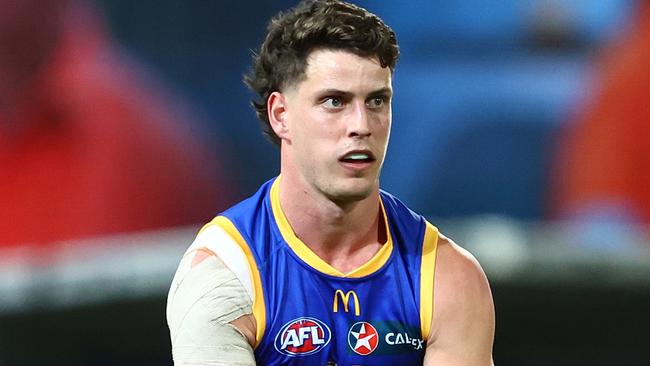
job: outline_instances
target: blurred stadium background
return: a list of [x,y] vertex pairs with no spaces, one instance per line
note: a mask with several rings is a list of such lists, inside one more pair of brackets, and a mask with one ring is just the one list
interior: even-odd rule
[[[650,240],[641,227],[548,221],[549,171],[559,132],[596,86],[594,60],[601,50],[626,31],[639,3],[631,0],[520,0],[490,1],[362,0],[354,1],[383,17],[395,29],[403,51],[394,80],[394,122],[389,151],[382,178],[384,188],[396,194],[479,258],[491,281],[496,306],[497,324],[494,357],[496,365],[650,365]],[[58,242],[36,248],[18,245],[0,247],[0,365],[171,365],[170,345],[164,314],[166,292],[180,257],[202,223],[195,225]],[[261,42],[269,16],[295,3],[287,0],[153,1],[97,0],[113,35],[122,46],[182,94],[189,96],[208,123],[199,127],[211,143],[235,158],[223,163],[236,188],[228,200],[233,203],[253,192],[261,183],[278,172],[277,150],[261,136],[241,76],[249,68],[251,51]]]

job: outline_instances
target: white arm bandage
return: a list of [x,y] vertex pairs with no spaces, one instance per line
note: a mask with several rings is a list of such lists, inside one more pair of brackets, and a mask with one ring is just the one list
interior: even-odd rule
[[[171,336],[172,350],[175,365],[237,365],[248,366],[255,365],[253,351],[245,336],[229,323],[245,315],[252,314],[252,298],[249,287],[241,283],[250,281],[250,275],[241,269],[248,268],[245,257],[230,259],[227,266],[220,258],[220,253],[216,253],[203,244],[209,241],[214,243],[213,239],[223,239],[224,232],[217,227],[210,227],[201,232],[180,263],[169,293],[167,307],[167,318]],[[200,261],[196,260],[200,248],[207,248],[213,255],[205,255]],[[226,248],[231,244],[220,242],[217,247]],[[229,267],[233,265],[239,267],[236,274]]]

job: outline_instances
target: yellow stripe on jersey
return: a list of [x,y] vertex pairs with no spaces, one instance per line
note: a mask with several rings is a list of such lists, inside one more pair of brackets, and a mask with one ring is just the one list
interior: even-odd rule
[[223,229],[238,245],[243,252],[248,262],[250,268],[251,280],[254,289],[253,304],[253,313],[256,323],[256,337],[253,349],[258,346],[265,332],[266,318],[266,313],[261,278],[255,259],[248,245],[235,225],[227,218],[223,216],[217,216],[208,225],[216,225]]
[[420,312],[422,339],[427,340],[430,333],[434,307],[433,301],[434,287],[434,282],[436,259],[438,237],[438,229],[427,221],[423,243],[423,249],[420,276]]
[[368,262],[348,273],[344,273],[336,269],[326,262],[315,253],[296,236],[287,219],[280,205],[279,188],[281,176],[277,176],[279,177],[274,181],[270,192],[271,204],[274,217],[280,231],[283,237],[290,247],[302,260],[315,269],[323,273],[333,276],[352,278],[360,278],[371,274],[380,269],[389,260],[393,247],[393,243],[383,202],[380,202],[387,238],[387,240],[381,248]]

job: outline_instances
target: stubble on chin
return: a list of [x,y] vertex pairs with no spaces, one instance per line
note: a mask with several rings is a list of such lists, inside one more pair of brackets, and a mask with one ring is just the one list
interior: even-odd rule
[[337,185],[335,182],[328,187],[324,187],[321,191],[325,197],[332,202],[333,202],[340,206],[346,206],[361,201],[370,197],[377,188],[377,184],[368,183],[357,185],[358,184],[351,185],[341,184]]

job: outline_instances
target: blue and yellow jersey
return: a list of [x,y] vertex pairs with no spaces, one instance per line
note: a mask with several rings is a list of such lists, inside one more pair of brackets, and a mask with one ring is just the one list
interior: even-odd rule
[[257,325],[255,354],[258,365],[411,365],[422,364],[433,313],[433,286],[438,230],[388,193],[382,191],[380,195],[387,236],[387,241],[371,260],[350,273],[342,273],[330,266],[309,249],[293,232],[279,204],[279,179],[274,179],[263,185],[255,195],[217,216],[212,223],[218,225],[236,241],[247,256],[251,269],[254,291],[253,310]]

